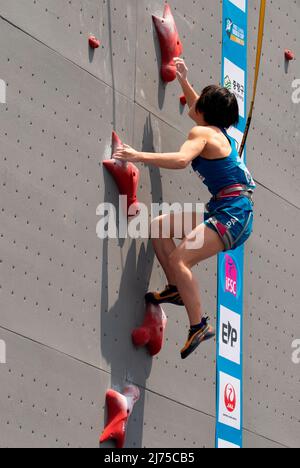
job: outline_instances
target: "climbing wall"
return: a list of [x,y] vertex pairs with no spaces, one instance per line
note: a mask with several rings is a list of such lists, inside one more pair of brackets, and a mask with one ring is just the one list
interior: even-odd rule
[[[127,447],[179,447],[190,448],[214,446],[215,407],[215,343],[207,343],[187,361],[181,361],[179,351],[186,337],[188,323],[183,310],[165,306],[168,321],[165,346],[159,356],[151,359],[144,349],[136,351],[131,344],[131,331],[142,323],[144,315],[143,297],[148,288],[160,288],[166,283],[148,240],[130,239],[101,240],[96,236],[97,208],[103,202],[118,204],[118,193],[110,176],[103,170],[102,161],[111,155],[111,132],[115,129],[123,140],[140,150],[166,152],[178,150],[192,124],[179,102],[181,90],[177,82],[166,85],[160,81],[160,50],[151,15],[162,15],[164,2],[156,0],[39,0],[27,2],[0,0],[0,35],[2,50],[0,57],[0,79],[6,84],[6,97],[0,105],[0,169],[0,265],[0,340],[6,344],[6,364],[0,364],[0,447],[96,447],[105,421],[105,392],[109,388],[120,390],[128,383],[138,385],[142,393],[128,426]],[[299,295],[296,285],[299,275],[297,235],[299,228],[299,106],[292,103],[292,82],[300,75],[297,62],[285,67],[283,50],[290,46],[300,58],[299,35],[296,20],[300,13],[300,1],[290,2],[279,0],[268,8],[265,45],[255,118],[248,146],[248,161],[257,182],[255,233],[246,248],[245,343],[245,446],[250,447],[296,447],[300,444],[299,366],[292,363],[292,341],[300,337]],[[221,2],[169,0],[185,51],[184,56],[190,69],[190,80],[198,91],[208,83],[219,82],[221,65]],[[141,166],[139,200],[149,206],[153,202],[206,202],[207,194],[190,170],[174,172]],[[216,297],[216,260],[211,260],[196,269],[206,310],[215,323]],[[253,67],[259,2],[255,0],[250,3],[250,71]],[[101,47],[93,52],[87,45],[91,32],[101,40]]]

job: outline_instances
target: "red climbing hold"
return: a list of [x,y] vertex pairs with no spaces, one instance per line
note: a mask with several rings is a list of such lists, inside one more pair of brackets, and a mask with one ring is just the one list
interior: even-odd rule
[[148,303],[147,305],[145,319],[143,325],[139,328],[133,331],[132,335],[132,339],[135,346],[139,347],[146,346],[151,356],[157,355],[161,350],[163,345],[164,339],[164,333],[167,323],[167,318],[163,310],[159,305],[155,305]]
[[124,389],[123,394],[121,394],[114,390],[109,390],[106,394],[106,400],[108,411],[108,419],[107,424],[100,438],[100,443],[103,443],[109,440],[116,440],[116,448],[124,448],[128,421],[133,411],[135,403],[140,399],[140,392],[138,388],[134,386],[129,386]]
[[161,75],[164,82],[173,82],[176,78],[176,66],[173,59],[180,56],[183,52],[183,48],[171,10],[170,6],[167,3],[164,10],[163,19],[154,15],[152,16],[157,32],[160,44],[162,59]]
[[182,95],[180,98],[181,105],[184,106],[187,104],[187,100],[185,95]]
[[291,61],[295,59],[295,55],[291,50],[287,49],[285,51],[285,57],[287,61]]
[[140,174],[139,170],[133,163],[129,163],[121,161],[114,160],[113,156],[116,152],[117,148],[123,147],[123,143],[115,132],[113,132],[112,137],[112,159],[104,161],[103,164],[114,178],[119,189],[120,195],[127,196],[127,214],[129,217],[133,217],[140,213],[140,209],[139,204],[137,198],[137,192]]
[[92,34],[89,38],[89,44],[92,49],[96,49],[100,47],[100,40],[99,40],[94,36]]

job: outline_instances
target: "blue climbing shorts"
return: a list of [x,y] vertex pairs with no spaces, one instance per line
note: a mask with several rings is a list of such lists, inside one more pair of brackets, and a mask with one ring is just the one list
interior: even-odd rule
[[204,215],[204,221],[207,226],[217,232],[224,243],[225,247],[224,251],[234,250],[245,243],[249,238],[253,231],[253,220],[254,216],[253,209],[253,202],[245,196],[241,196],[237,197],[231,197],[216,201],[212,200],[205,206],[207,211]]

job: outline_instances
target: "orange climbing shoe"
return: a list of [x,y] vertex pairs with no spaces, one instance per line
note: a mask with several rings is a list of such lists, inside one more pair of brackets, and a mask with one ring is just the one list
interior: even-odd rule
[[185,306],[176,286],[168,285],[164,288],[166,289],[159,293],[157,292],[150,292],[146,294],[145,299],[147,303],[150,303],[156,305],[167,303],[179,306]]
[[199,326],[191,327],[188,338],[188,340],[185,346],[181,351],[181,355],[182,359],[185,359],[191,355],[202,342],[206,341],[215,337],[215,331],[212,327],[208,325],[209,318],[203,318],[201,323]]

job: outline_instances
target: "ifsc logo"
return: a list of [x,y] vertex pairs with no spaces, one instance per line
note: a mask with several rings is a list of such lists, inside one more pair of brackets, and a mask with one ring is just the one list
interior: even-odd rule
[[237,297],[238,293],[238,270],[236,262],[235,262],[231,256],[227,255],[226,254],[225,263],[225,291],[233,295],[233,296]]
[[235,299],[239,299],[241,292],[241,283],[242,285],[240,269],[237,262],[233,256],[226,254],[223,259],[221,268],[222,274],[221,276],[222,288],[225,293],[230,295],[234,297]]

